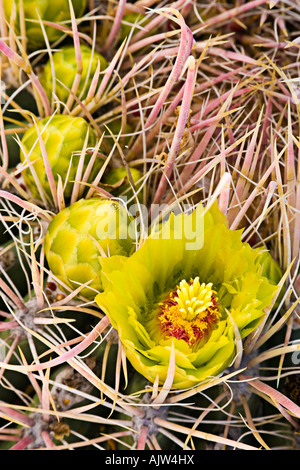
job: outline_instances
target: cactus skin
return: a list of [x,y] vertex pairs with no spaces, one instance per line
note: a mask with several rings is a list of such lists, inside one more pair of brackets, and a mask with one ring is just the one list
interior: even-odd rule
[[[69,91],[59,82],[61,82],[71,90],[73,82],[77,72],[77,65],[75,49],[73,45],[68,45],[53,54],[53,61],[54,65],[56,82],[55,83],[55,93],[60,101],[65,103],[69,96]],[[107,61],[102,55],[94,51],[92,56],[92,49],[85,45],[81,45],[82,71],[80,83],[77,92],[77,96],[82,100],[86,98],[88,91],[97,68],[98,62],[100,62],[100,70],[103,71],[107,66]],[[51,99],[53,84],[51,63],[49,59],[45,67],[41,77],[41,82],[50,100]],[[83,96],[80,95],[83,90]]]
[[[41,133],[49,161],[56,183],[60,174],[63,184],[68,173],[68,182],[65,188],[64,194],[67,199],[71,196],[72,189],[76,174],[77,166],[87,133],[89,129],[89,136],[88,147],[93,147],[96,142],[96,136],[93,130],[83,118],[66,115],[57,115],[51,118],[45,118],[38,122],[38,127]],[[32,126],[26,131],[22,140],[22,145],[29,159],[35,162],[33,166],[46,194],[51,197],[51,193],[43,160],[36,127]],[[23,172],[24,180],[33,197],[40,200],[41,198],[32,174],[30,168],[26,168]],[[93,167],[89,180],[91,182],[103,164],[102,160],[97,159]],[[27,161],[22,149],[20,157],[22,162]],[[86,155],[83,170],[84,173],[88,163],[88,158]],[[72,164],[69,171],[69,166],[72,158]],[[77,153],[72,155],[73,151]]]
[[59,212],[50,223],[45,239],[45,254],[51,271],[59,280],[73,289],[86,282],[92,280],[88,288],[84,288],[81,292],[84,297],[92,299],[102,288],[100,278],[101,266],[99,258],[103,254],[102,250],[109,256],[118,255],[129,256],[134,248],[134,241],[128,234],[128,226],[132,220],[125,208],[115,201],[111,201],[100,198],[82,199]]
[[[12,168],[16,166],[20,161],[20,148],[18,142],[16,141],[17,135],[20,139],[23,137],[24,133],[18,132],[20,133],[14,132],[16,133],[10,133],[6,134],[6,141],[8,149],[9,157],[9,167]],[[5,123],[5,130],[8,131],[18,128],[18,125],[14,123]],[[2,145],[0,142],[0,148],[2,152]],[[24,121],[22,121],[22,124],[24,124]]]
[[[29,49],[34,50],[45,45],[45,40],[41,26],[37,22],[25,21],[28,20],[35,20],[39,21],[39,15],[42,20],[57,23],[65,22],[71,18],[68,0],[57,0],[53,1],[49,0],[23,0],[23,4],[26,30],[26,34],[28,41],[27,45]],[[20,17],[19,12],[20,4],[19,0],[5,0],[4,5],[5,16],[8,22],[9,22],[15,3],[16,11],[16,26],[19,30],[19,25]],[[87,0],[72,0],[74,12],[76,17],[82,16],[87,5]],[[49,26],[45,26],[46,33],[50,43],[54,42],[60,38],[62,34],[61,31]]]

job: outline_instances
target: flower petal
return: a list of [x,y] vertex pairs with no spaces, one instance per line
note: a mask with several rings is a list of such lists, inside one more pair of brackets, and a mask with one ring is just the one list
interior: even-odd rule
[[[104,291],[96,297],[96,301],[108,316],[112,324],[116,328],[129,360],[135,369],[153,383],[158,376],[161,384],[166,379],[172,343],[174,344],[176,369],[173,384],[174,388],[183,388],[193,386],[206,379],[221,374],[234,358],[236,350],[233,324],[225,311],[228,310],[240,332],[241,337],[247,336],[257,325],[265,314],[264,310],[271,302],[277,287],[264,276],[267,271],[267,265],[262,266],[263,258],[260,251],[252,249],[248,244],[241,241],[241,231],[233,231],[228,228],[227,220],[214,203],[206,212],[201,205],[190,215],[171,216],[168,221],[161,224],[158,230],[152,233],[140,248],[128,258],[116,257],[102,260],[102,282]],[[199,276],[199,282],[212,285],[217,297],[220,317],[204,342],[194,345],[184,340],[184,336],[173,337],[167,336],[158,319],[161,307],[182,280],[189,281]]]

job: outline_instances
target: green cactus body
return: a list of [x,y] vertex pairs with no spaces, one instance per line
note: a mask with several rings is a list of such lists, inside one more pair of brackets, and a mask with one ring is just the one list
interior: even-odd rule
[[[28,42],[27,44],[29,48],[33,50],[40,47],[44,47],[45,43],[43,32],[39,22],[39,16],[42,21],[48,21],[60,24],[67,21],[71,18],[68,0],[57,0],[53,1],[49,0],[23,0],[23,5],[27,38]],[[16,20],[15,24],[17,33],[19,33],[20,15],[20,0],[5,0],[4,5],[5,16],[8,22],[10,19],[15,6],[16,10]],[[87,0],[71,0],[76,18],[82,16],[87,5]],[[54,42],[60,38],[62,34],[59,30],[49,26],[45,26],[46,33],[50,43]],[[30,20],[35,20],[34,22]]]
[[[53,61],[54,65],[56,82],[55,83],[55,93],[60,101],[66,102],[69,96],[69,91],[67,90],[72,88],[73,82],[77,72],[77,65],[75,49],[73,45],[68,45],[53,54]],[[81,78],[77,92],[77,96],[82,100],[86,98],[90,86],[98,65],[100,61],[100,70],[103,71],[107,66],[107,61],[103,56],[95,51],[93,52],[91,48],[85,45],[81,45],[82,69]],[[50,59],[45,66],[44,70],[41,77],[41,82],[50,100],[53,89],[53,77]],[[60,83],[61,81],[65,86]]]
[[[46,149],[47,155],[55,181],[57,182],[59,174],[64,185],[67,174],[69,180],[65,186],[64,194],[66,198],[70,198],[75,179],[78,163],[87,133],[89,131],[88,147],[94,147],[96,142],[96,136],[93,130],[83,118],[64,115],[57,115],[50,118],[45,118],[38,122],[38,126]],[[26,131],[22,140],[22,145],[30,161],[34,162],[33,167],[42,186],[46,194],[51,198],[51,192],[43,159],[41,147],[38,138],[36,127],[34,125]],[[24,180],[33,197],[40,200],[41,196],[31,171],[29,167],[23,170]],[[87,181],[91,182],[102,166],[103,161],[97,158]],[[89,158],[86,154],[83,169],[83,174],[88,164]],[[26,158],[22,149],[20,157],[22,162],[26,162]]]
[[50,269],[57,279],[72,289],[77,288],[82,284],[91,281],[87,288],[82,289],[81,293],[87,298],[93,298],[103,288],[100,280],[101,266],[101,256],[112,256],[116,255],[129,256],[134,248],[134,241],[130,236],[128,228],[133,219],[128,214],[125,208],[115,201],[111,201],[100,198],[82,199],[64,209],[56,215],[50,224],[45,239],[45,253]]
[[[6,138],[6,142],[8,150],[9,160],[9,167],[14,168],[20,161],[20,149],[19,145],[17,141],[17,137],[22,138],[24,134],[23,132],[11,132],[14,130],[21,129],[26,124],[23,120],[19,125],[16,123],[5,123]],[[2,152],[2,143],[0,143],[0,148]]]

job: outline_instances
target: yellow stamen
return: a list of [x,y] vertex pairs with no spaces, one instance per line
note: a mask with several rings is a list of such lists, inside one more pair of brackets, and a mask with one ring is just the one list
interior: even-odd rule
[[199,282],[199,276],[193,280],[191,279],[189,283],[184,280],[182,280],[176,290],[171,292],[166,300],[160,304],[161,310],[159,316],[160,324],[166,337],[174,337],[186,341],[190,347],[202,344],[202,340],[208,339],[210,333],[220,318],[220,314],[215,293],[212,288],[212,283],[207,284]]
[[209,307],[213,306],[212,297],[213,299],[214,292],[212,289],[212,283],[207,284],[203,283],[200,286],[199,277],[196,277],[191,284],[188,284],[185,279],[181,281],[177,290],[177,297],[175,299],[180,307],[180,311],[185,315],[185,320],[191,320],[202,312],[206,311]]

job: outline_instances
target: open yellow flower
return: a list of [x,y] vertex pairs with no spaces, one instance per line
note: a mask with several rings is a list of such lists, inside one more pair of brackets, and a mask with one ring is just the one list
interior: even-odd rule
[[239,334],[243,338],[253,331],[261,321],[277,290],[276,285],[280,278],[280,270],[274,270],[276,279],[271,280],[265,277],[266,263],[274,263],[268,253],[252,249],[248,244],[241,241],[241,231],[230,231],[225,217],[215,204],[207,211],[200,205],[189,215],[174,215],[146,240],[142,246],[129,258],[118,256],[101,260],[102,269],[101,274],[103,292],[96,296],[96,302],[107,315],[118,333],[129,360],[136,370],[153,383],[158,376],[160,385],[166,380],[172,345],[174,343],[176,368],[173,383],[173,388],[187,388],[207,379],[221,374],[232,362],[236,354],[235,329],[239,328]]

